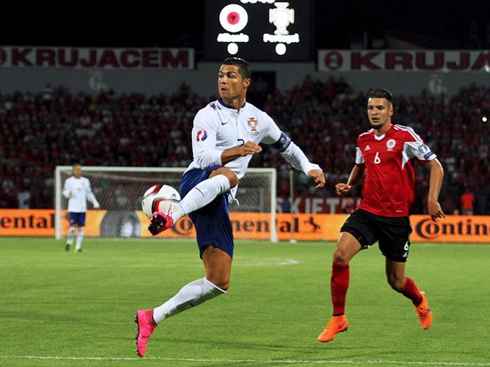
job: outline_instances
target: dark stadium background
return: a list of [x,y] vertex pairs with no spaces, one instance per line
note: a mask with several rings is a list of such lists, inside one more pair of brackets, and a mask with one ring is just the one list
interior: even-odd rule
[[[140,6],[107,6],[90,3],[68,10],[40,4],[25,12],[10,11],[17,16],[7,17],[0,27],[0,45],[99,47],[147,48],[151,47],[170,48],[190,47],[195,49],[196,62],[204,61],[205,0],[188,2],[180,1],[165,1],[157,5],[144,3]],[[366,42],[367,48],[381,47],[377,42],[391,36],[406,40],[430,50],[475,50],[490,49],[490,14],[488,1],[467,0],[395,1],[311,0],[312,8],[312,61],[317,60],[316,49],[350,49],[353,43]],[[465,172],[460,165],[461,175],[445,183],[443,198],[453,197],[446,210],[450,213],[459,205],[457,197],[464,191],[465,183],[479,179],[480,189],[486,199],[486,205],[478,207],[477,214],[489,214],[488,186],[484,180],[484,175],[488,173],[488,158],[478,163],[478,174]],[[52,208],[52,188],[50,187],[32,204],[32,208]],[[0,198],[0,207],[16,207],[15,193],[10,192]],[[462,92],[461,98],[470,104],[476,90],[471,89]],[[490,83],[489,74],[482,73],[481,84],[487,87]],[[17,188],[22,186],[23,179],[17,175],[15,184]],[[100,163],[84,156],[82,163]],[[417,201],[419,212],[424,210],[423,201]],[[7,175],[9,168],[4,167],[0,177]],[[286,185],[279,188],[279,193],[287,193]],[[426,189],[423,185],[417,194],[423,196]],[[24,175],[30,175],[29,171],[18,167]],[[257,166],[275,161],[264,162],[256,161]],[[464,153],[455,157],[458,164]],[[338,168],[346,175],[346,166]],[[431,133],[436,134],[445,133],[442,129]],[[334,88],[345,88],[340,82]],[[418,129],[423,137],[427,131]],[[68,160],[58,164],[71,164]],[[445,190],[453,190],[450,196]],[[486,142],[484,136],[476,134]],[[467,161],[475,158],[470,155]]]
[[[52,9],[44,5],[40,6],[41,15],[33,8],[28,12],[23,12],[20,19],[5,19],[1,26],[0,45],[26,45],[96,47],[195,47],[198,52],[203,43],[205,4],[204,0],[196,1],[163,1],[157,6],[145,2],[140,6],[111,6],[87,3],[85,6],[73,9],[73,13],[63,13],[60,8]],[[393,32],[411,37],[415,37],[426,42],[428,48],[461,49],[476,47],[470,44],[470,25],[473,20],[476,24],[483,48],[490,23],[490,13],[488,1],[482,0],[434,0],[426,1],[422,0],[400,1],[312,0],[313,35],[315,48],[348,49],[352,40],[363,38],[366,31],[369,39],[380,38]]]

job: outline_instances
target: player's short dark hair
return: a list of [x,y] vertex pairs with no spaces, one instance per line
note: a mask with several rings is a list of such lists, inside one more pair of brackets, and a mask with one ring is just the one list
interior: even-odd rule
[[251,78],[252,73],[251,70],[250,64],[245,60],[241,58],[235,57],[229,57],[231,58],[226,58],[222,63],[222,65],[237,65],[239,69],[239,73],[241,74],[244,79]]
[[392,93],[388,90],[384,88],[377,88],[370,91],[369,90],[368,96],[367,94],[368,99],[373,98],[383,98],[387,100],[392,104],[393,104],[393,97]]

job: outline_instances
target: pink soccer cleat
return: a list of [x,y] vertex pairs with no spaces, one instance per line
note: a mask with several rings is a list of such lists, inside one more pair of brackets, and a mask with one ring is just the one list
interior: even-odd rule
[[158,211],[157,211],[152,214],[151,223],[148,229],[153,236],[154,236],[172,227],[174,223],[172,217],[162,212]]
[[135,322],[138,326],[138,331],[135,338],[135,343],[137,346],[137,353],[140,357],[144,357],[149,337],[151,336],[157,326],[153,319],[153,309],[149,310],[139,310],[135,316]]

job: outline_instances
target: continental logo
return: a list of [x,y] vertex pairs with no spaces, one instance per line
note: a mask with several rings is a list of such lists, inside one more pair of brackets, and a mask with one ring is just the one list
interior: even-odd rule
[[35,215],[35,214],[20,216],[22,215],[15,215],[0,216],[0,228],[5,229],[54,229],[55,217],[54,213],[46,215],[44,212],[42,215]]
[[[288,219],[284,221],[280,219],[276,220],[276,228],[279,233],[290,233],[293,231],[296,233],[315,232],[319,232],[321,228],[320,224],[315,221],[315,215],[305,215],[300,218],[294,218],[292,222],[291,221],[290,215],[287,215]],[[232,219],[231,221],[233,230],[235,234],[246,233],[263,233],[270,234],[270,215],[266,214],[264,219],[247,219],[252,217],[250,216],[240,216],[239,219]],[[175,224],[172,228],[172,230],[175,234],[187,236],[194,232],[194,226],[192,222],[188,217],[184,217]],[[264,216],[261,212],[259,216]],[[231,216],[236,217],[236,215]]]
[[464,238],[471,239],[485,239],[490,242],[490,224],[487,216],[479,219],[481,217],[456,217],[462,219],[457,219],[449,217],[438,222],[434,222],[429,218],[425,217],[424,219],[420,220],[415,223],[415,234],[423,239],[432,241],[438,239],[446,238],[447,239],[460,239]]

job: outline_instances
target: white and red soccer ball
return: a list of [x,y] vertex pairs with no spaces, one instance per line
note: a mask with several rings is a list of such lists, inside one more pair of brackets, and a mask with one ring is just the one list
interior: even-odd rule
[[178,203],[181,199],[180,195],[177,190],[170,186],[162,184],[158,184],[151,187],[147,190],[143,196],[142,203],[142,208],[146,216],[151,219],[153,212],[158,211],[164,212],[166,214],[170,214],[172,211],[172,207]]

